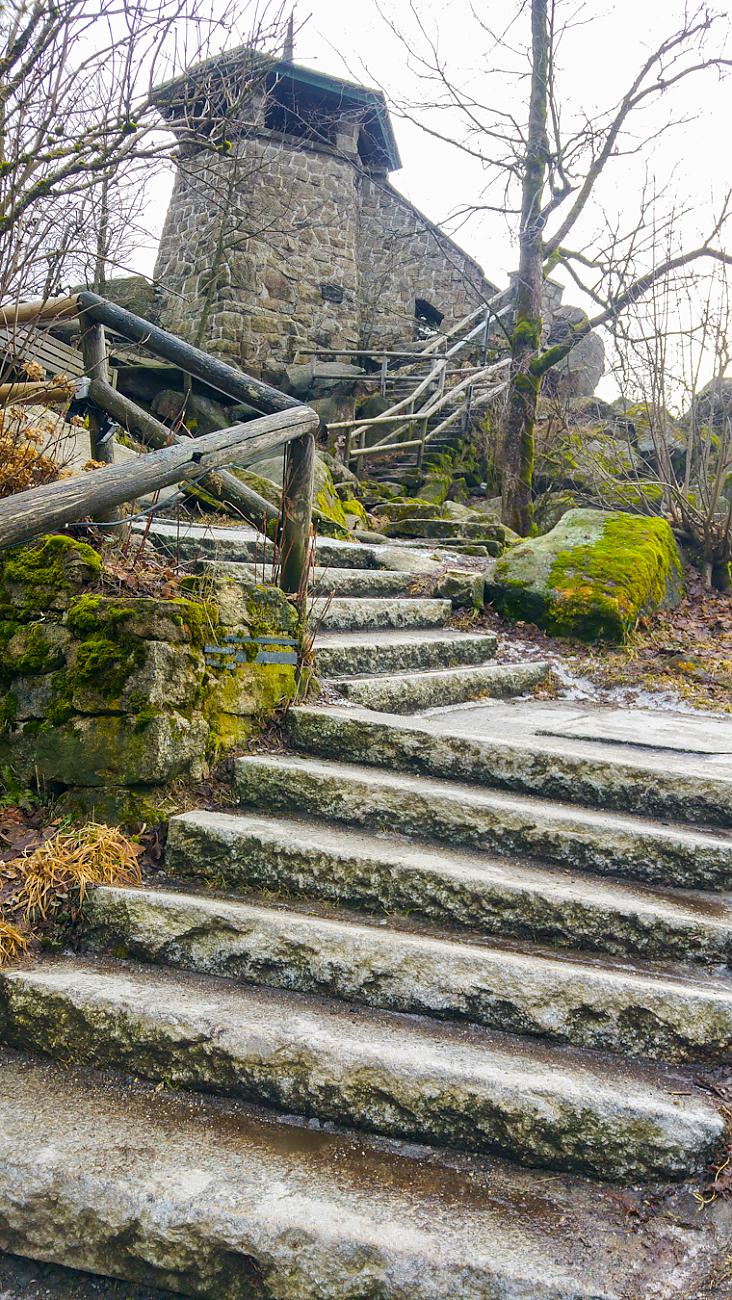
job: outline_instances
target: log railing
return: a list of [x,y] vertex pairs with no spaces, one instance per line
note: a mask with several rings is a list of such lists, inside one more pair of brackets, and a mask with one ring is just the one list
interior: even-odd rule
[[[316,412],[291,397],[205,353],[164,330],[88,291],[72,297],[0,309],[0,324],[6,328],[29,321],[81,319],[86,373],[85,390],[96,408],[156,449],[123,464],[109,463],[74,478],[26,490],[0,501],[0,550],[86,519],[110,521],[118,506],[180,482],[200,482],[222,500],[233,505],[259,529],[272,523],[278,530],[281,587],[290,594],[302,593],[306,585],[313,490],[314,434],[321,421]],[[104,325],[227,396],[263,412],[262,416],[198,438],[181,438],[110,386],[106,379]],[[222,467],[254,459],[281,447],[287,450],[280,511]]]
[[[378,416],[367,419],[357,418],[329,424],[330,430],[344,430],[346,434],[345,461],[361,473],[366,459],[391,455],[415,448],[417,464],[421,464],[426,448],[430,442],[461,419],[467,427],[471,414],[495,399],[506,389],[507,356],[487,366],[488,341],[491,326],[511,314],[513,307],[510,291],[502,291],[487,303],[483,303],[450,330],[409,355],[414,361],[392,373],[402,386],[406,382],[408,386],[396,402]],[[460,354],[472,348],[481,352],[481,364],[466,369],[457,363]],[[382,356],[381,391],[385,395],[389,353],[374,353],[374,360]],[[419,361],[431,363],[427,374],[413,375]],[[380,428],[384,431],[380,439],[367,443],[367,435]],[[441,410],[445,417],[430,429],[430,423]],[[457,408],[446,410],[460,398]],[[446,348],[441,355],[436,355],[440,346]]]

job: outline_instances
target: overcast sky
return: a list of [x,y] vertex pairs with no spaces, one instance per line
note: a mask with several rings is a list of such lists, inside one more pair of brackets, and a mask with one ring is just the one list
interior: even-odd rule
[[[690,210],[678,223],[679,236],[695,244],[732,184],[729,141],[732,130],[732,78],[723,81],[712,71],[686,80],[638,123],[638,139],[672,119],[681,123],[644,154],[614,162],[602,187],[594,220],[599,221],[602,210],[632,221],[639,192],[646,179],[667,190],[663,209],[675,204]],[[565,36],[559,53],[560,89],[568,123],[575,113],[592,114],[615,105],[650,50],[678,27],[684,7],[675,0],[617,0],[610,4],[589,0],[583,7],[574,0],[559,0],[559,13],[581,18]],[[389,29],[386,16],[419,48],[410,0],[379,0],[354,0],[299,0],[294,12],[302,28],[296,40],[295,60],[320,70],[381,86],[393,102],[426,98],[430,92],[417,75],[415,61]],[[448,224],[455,209],[497,197],[486,190],[482,165],[427,135],[396,112],[393,123],[404,167],[392,176],[393,183],[434,221]],[[455,85],[494,105],[497,96],[524,123],[526,84],[495,76],[496,55],[472,14],[470,0],[413,0],[428,34],[435,39]],[[461,223],[457,238],[499,285],[516,265],[517,255],[510,225],[499,214],[481,214]],[[518,47],[525,43],[529,20],[520,0],[484,0],[473,7],[497,29],[514,20],[509,39]],[[157,235],[164,216],[170,186],[155,183],[147,224]],[[708,53],[717,53],[728,37],[728,16],[724,14]],[[151,272],[154,259],[151,249],[138,251],[136,269]],[[457,116],[442,114],[442,128],[457,134],[461,128]],[[582,234],[590,244],[597,225],[587,224]]]

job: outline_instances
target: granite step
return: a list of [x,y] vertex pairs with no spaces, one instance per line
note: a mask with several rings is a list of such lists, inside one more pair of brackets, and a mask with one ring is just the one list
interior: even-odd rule
[[[312,573],[309,589],[313,595],[364,596],[395,596],[408,595],[415,581],[414,575],[395,570],[381,569],[366,569],[335,567],[316,567]],[[261,581],[261,568],[257,569],[253,564],[204,561],[199,568],[216,576],[230,578],[248,583]]]
[[[667,1204],[647,1209],[642,1195],[546,1172],[540,1177],[500,1161],[451,1158],[378,1140],[332,1133],[261,1115],[234,1102],[130,1084],[124,1077],[37,1061],[6,1050],[0,1054],[0,1249],[81,1270],[116,1276],[135,1286],[164,1288],[210,1300],[330,1300],[367,1295],[396,1300],[610,1300],[631,1295],[666,1300],[692,1290],[706,1253],[724,1257],[713,1206],[703,1217],[708,1235],[702,1245],[697,1221],[689,1229]],[[639,1211],[643,1210],[644,1233],[636,1232]]]
[[390,918],[386,921],[293,904],[283,905],[156,889],[109,887],[96,887],[87,902],[80,940],[84,953],[125,958],[361,1004],[374,1008],[470,1022],[503,1031],[659,1061],[727,1063],[732,1059],[732,979],[670,970],[647,963],[608,963],[583,955],[554,956],[540,950],[483,944],[477,937],[449,937]]
[[131,964],[95,962],[73,958],[48,958],[28,968],[0,971],[0,1035],[7,1046],[37,1051],[85,1065],[122,1070],[156,1083],[213,1092],[387,1136],[480,1153],[497,1153],[531,1166],[587,1173],[602,1181],[675,1180],[701,1172],[718,1150],[724,1131],[723,1115],[685,1075],[563,1049],[563,1053],[471,1026],[447,1024],[269,989],[233,986],[230,981]]
[[538,859],[575,870],[684,889],[732,890],[732,835],[723,831],[708,832],[547,801],[466,784],[293,755],[265,754],[244,756],[235,762],[235,781],[242,805],[272,812],[333,819],[353,827],[374,832],[392,832],[485,852]]
[[[150,543],[166,554],[179,555],[182,559],[194,562],[202,560],[242,563],[269,561],[274,558],[274,548],[252,527],[199,526],[186,523],[180,527],[176,524],[159,521],[149,528],[145,525],[132,525],[133,532],[145,532]],[[324,538],[318,538],[316,542],[316,557],[320,567],[343,567],[363,569],[389,568],[387,555],[380,555],[379,551],[393,550],[375,545]]]
[[497,638],[493,633],[466,633],[446,629],[422,630],[418,629],[408,630],[393,629],[364,632],[319,632],[315,646],[316,663],[319,674],[326,678],[358,674],[385,673],[423,669],[448,668],[472,664],[484,664],[496,654]]
[[547,679],[551,667],[542,661],[529,664],[494,664],[399,674],[379,677],[360,677],[340,679],[334,683],[342,695],[367,708],[400,714],[461,703],[482,698],[502,698],[525,694]]
[[336,596],[330,599],[316,598],[310,604],[309,613],[311,621],[316,627],[332,631],[343,631],[367,629],[412,628],[426,629],[445,626],[452,614],[452,601],[428,598],[347,597]]
[[598,744],[566,740],[522,729],[521,715],[503,719],[497,730],[481,712],[444,715],[438,720],[377,713],[352,705],[341,707],[302,706],[288,711],[287,730],[296,749],[325,758],[348,756],[353,762],[460,780],[519,793],[527,792],[542,797],[693,824],[732,828],[732,766],[726,753],[707,755],[692,751],[696,740],[688,739],[689,750],[654,747],[654,719],[643,719],[643,734],[648,747],[637,744]]
[[233,891],[262,891],[287,896],[311,898],[357,910],[419,918],[450,932],[537,942],[562,948],[662,961],[687,961],[719,968],[732,954],[732,908],[729,901],[687,891],[662,890],[587,877],[538,864],[530,867],[510,860],[408,840],[393,834],[368,835],[333,823],[203,811],[178,814],[170,820],[166,854],[167,869],[179,877]]

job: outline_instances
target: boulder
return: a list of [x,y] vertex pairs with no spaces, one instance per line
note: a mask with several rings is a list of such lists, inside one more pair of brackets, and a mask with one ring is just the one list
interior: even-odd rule
[[484,604],[484,576],[480,573],[458,570],[447,570],[435,588],[435,595],[442,598],[450,599],[454,607],[481,610]]
[[[325,457],[318,452],[314,461],[314,512],[319,531],[324,534],[345,537],[350,526],[368,526],[368,517],[360,502],[354,498],[343,502],[338,495],[331,471]],[[251,462],[250,469],[263,479],[268,479],[281,488],[283,480],[283,458],[282,453]],[[261,495],[268,496],[264,489],[260,488]]]
[[694,418],[698,425],[710,425],[717,432],[732,423],[732,377],[712,379],[701,391],[694,400],[688,419]]
[[643,518],[625,513],[573,508],[544,536],[527,540],[512,548],[498,561],[493,577],[486,585],[486,594],[496,608],[512,619],[529,621],[554,634],[589,640],[622,641],[642,615],[677,604],[683,593],[683,573],[678,548],[668,523],[660,518]]
[[[605,350],[602,340],[596,332],[592,331],[579,341],[568,355],[548,373],[545,389],[560,396],[571,398],[592,395],[604,373],[605,365]],[[563,342],[572,329],[588,320],[582,309],[562,305],[554,312],[547,341],[549,346]]]

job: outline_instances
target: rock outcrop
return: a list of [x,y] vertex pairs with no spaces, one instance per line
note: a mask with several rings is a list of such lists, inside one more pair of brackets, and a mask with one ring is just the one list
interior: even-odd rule
[[666,520],[592,509],[571,509],[545,536],[527,540],[508,551],[499,561],[487,591],[495,606],[509,617],[534,622],[551,633],[583,639],[622,641],[642,614],[678,603],[683,589],[682,562],[671,530]]

